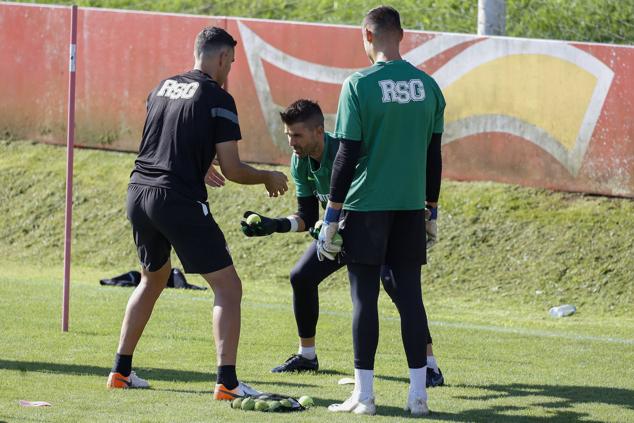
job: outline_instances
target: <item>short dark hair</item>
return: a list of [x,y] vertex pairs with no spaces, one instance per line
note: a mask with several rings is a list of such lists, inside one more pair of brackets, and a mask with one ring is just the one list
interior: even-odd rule
[[321,109],[317,102],[306,99],[299,99],[287,107],[284,111],[280,112],[280,117],[284,124],[289,125],[301,122],[315,127],[324,125],[324,117]]
[[222,47],[229,47],[233,48],[237,45],[237,41],[227,32],[221,28],[213,26],[209,26],[204,28],[197,36],[195,42],[195,54],[197,58],[204,54],[209,54]]
[[380,35],[390,33],[401,33],[402,29],[399,12],[394,8],[390,6],[378,6],[378,7],[371,9],[366,15],[364,19],[364,24],[368,25],[372,31]]

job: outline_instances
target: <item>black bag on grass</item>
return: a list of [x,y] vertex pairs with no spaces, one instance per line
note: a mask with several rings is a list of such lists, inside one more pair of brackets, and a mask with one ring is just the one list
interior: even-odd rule
[[[140,283],[141,275],[139,271],[132,271],[119,275],[109,279],[101,279],[99,284],[106,286],[135,287]],[[171,288],[199,290],[205,290],[208,288],[189,284],[186,279],[184,274],[178,268],[173,268],[168,279],[167,287]]]

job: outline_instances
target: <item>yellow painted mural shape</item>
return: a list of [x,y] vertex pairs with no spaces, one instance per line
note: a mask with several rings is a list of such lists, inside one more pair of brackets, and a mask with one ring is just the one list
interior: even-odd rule
[[446,122],[451,122],[477,115],[500,115],[511,116],[538,127],[549,133],[569,151],[574,148],[578,133],[597,82],[596,77],[578,66],[569,62],[545,55],[525,54],[503,57],[481,65],[463,76],[444,90],[448,106],[446,112]]

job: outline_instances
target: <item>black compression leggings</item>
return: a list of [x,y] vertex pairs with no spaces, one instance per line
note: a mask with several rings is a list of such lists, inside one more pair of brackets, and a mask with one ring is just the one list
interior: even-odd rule
[[[398,309],[398,305],[395,298],[397,298],[396,283],[396,278],[392,267],[388,266],[381,266],[381,278],[382,284],[384,289],[391,299],[394,304]],[[424,323],[426,327],[425,329],[428,336],[426,342],[428,344],[432,344],[432,338],[430,332],[425,308],[424,307],[424,301],[423,304],[423,311],[425,315]],[[419,276],[420,274],[420,267],[419,269]]]
[[[316,242],[313,242],[296,264],[289,275],[293,291],[293,305],[299,338],[311,338],[315,336],[319,313],[319,306],[318,285],[326,278],[345,266],[337,261],[324,260],[320,262],[317,258],[316,251]],[[398,308],[397,300],[399,292],[396,287],[403,284],[396,284],[396,275],[392,265],[391,271],[385,273],[382,278],[383,286],[386,292]],[[420,323],[425,325],[426,340],[425,344],[431,344],[432,340],[430,336],[425,311],[423,305],[423,313],[424,317]],[[420,289],[420,267],[417,267],[417,275],[413,275]],[[418,289],[418,296],[422,295]],[[377,335],[378,333],[378,322],[377,325]]]
[[322,261],[318,260],[316,252],[316,242],[313,242],[293,268],[290,275],[290,279],[293,290],[293,307],[298,329],[298,335],[302,338],[310,338],[315,336],[317,323],[319,314],[319,307],[318,286],[324,279],[344,266],[337,261],[326,260]]
[[[354,365],[356,369],[373,369],[379,334],[378,307],[379,282],[381,266],[377,265],[348,264],[348,270],[353,308],[353,325]],[[394,276],[392,284],[391,295],[393,301],[396,305],[401,318],[401,334],[409,368],[420,368],[426,365],[426,341],[430,338],[427,323],[427,319],[422,300],[421,283],[421,265],[403,264],[390,265]]]

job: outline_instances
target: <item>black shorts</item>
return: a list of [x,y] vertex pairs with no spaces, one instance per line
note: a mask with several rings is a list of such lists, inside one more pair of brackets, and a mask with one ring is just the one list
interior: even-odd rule
[[374,265],[408,263],[426,264],[426,238],[424,209],[418,210],[396,211],[371,211],[367,212],[343,210],[341,228],[340,232],[343,238],[343,254],[347,263],[354,263]]
[[170,189],[134,184],[128,186],[127,207],[127,215],[132,225],[134,239],[142,267],[150,272],[159,270],[170,257],[171,246],[173,246],[186,272],[203,274],[220,270],[233,264],[222,232],[212,217],[208,204],[192,200]]

